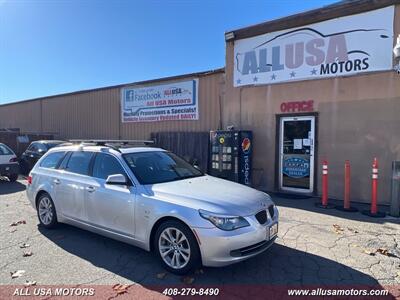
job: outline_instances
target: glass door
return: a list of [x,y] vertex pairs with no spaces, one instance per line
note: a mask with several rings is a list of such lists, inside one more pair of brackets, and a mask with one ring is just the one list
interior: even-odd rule
[[282,117],[280,120],[280,141],[279,174],[279,184],[280,189],[290,191],[304,193],[313,193],[314,177],[314,150],[315,128],[315,118],[312,116],[300,117]]

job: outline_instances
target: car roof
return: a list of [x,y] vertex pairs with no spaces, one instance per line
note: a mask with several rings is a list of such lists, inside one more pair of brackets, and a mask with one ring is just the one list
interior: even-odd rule
[[50,144],[57,143],[66,143],[66,141],[58,140],[38,140],[36,141],[32,141],[32,143],[40,143],[47,144],[52,143]]
[[73,144],[75,145],[70,145],[60,146],[51,149],[50,152],[63,151],[75,151],[82,150],[100,152],[105,151],[105,150],[110,152],[117,153],[127,154],[131,153],[148,152],[160,151],[165,152],[166,150],[161,148],[151,147],[135,147],[117,148],[106,146],[87,145]]

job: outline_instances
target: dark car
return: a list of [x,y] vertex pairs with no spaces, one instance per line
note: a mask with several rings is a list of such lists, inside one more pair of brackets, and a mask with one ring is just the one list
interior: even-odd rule
[[30,172],[30,171],[36,163],[48,150],[52,148],[66,143],[65,141],[57,140],[43,140],[39,141],[33,141],[21,156],[20,165],[22,173],[26,174]]
[[8,178],[11,182],[18,180],[19,166],[17,159],[17,157],[11,148],[6,145],[2,143],[0,143],[0,177],[4,176]]

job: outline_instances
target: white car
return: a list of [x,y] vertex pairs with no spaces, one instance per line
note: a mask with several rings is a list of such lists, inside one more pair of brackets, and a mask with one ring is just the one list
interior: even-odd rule
[[12,182],[16,181],[18,179],[19,169],[19,165],[17,157],[13,151],[6,145],[2,143],[0,143],[0,176],[4,176],[6,177]]
[[232,182],[206,175],[172,153],[159,148],[145,147],[135,147],[125,148],[93,141],[94,145],[83,144],[53,148],[40,159],[28,177],[27,195],[37,212],[41,225],[47,228],[52,228],[59,222],[71,224],[155,252],[166,269],[173,273],[182,274],[186,273],[201,263],[205,266],[223,266],[244,260],[264,251],[274,243],[278,230],[278,210],[266,193]]

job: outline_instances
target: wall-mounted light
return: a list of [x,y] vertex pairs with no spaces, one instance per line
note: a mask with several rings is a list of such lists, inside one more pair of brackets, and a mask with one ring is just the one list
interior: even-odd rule
[[235,36],[234,32],[226,32],[225,35],[225,40],[228,41],[232,40],[236,37]]

